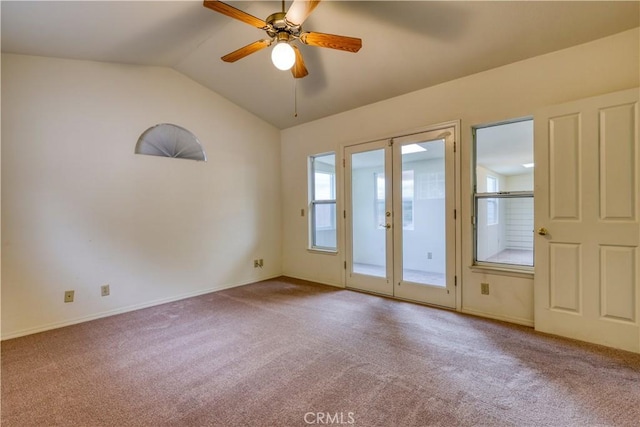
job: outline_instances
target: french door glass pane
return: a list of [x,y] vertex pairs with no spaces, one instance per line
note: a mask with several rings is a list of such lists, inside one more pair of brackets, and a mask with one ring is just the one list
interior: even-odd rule
[[445,212],[445,140],[433,141],[402,146],[402,216],[403,220],[402,235],[402,281],[446,287],[446,235]]
[[352,216],[353,272],[373,276],[386,277],[386,229],[384,225],[386,185],[385,174],[385,154],[384,149],[370,151],[352,154],[351,171]]

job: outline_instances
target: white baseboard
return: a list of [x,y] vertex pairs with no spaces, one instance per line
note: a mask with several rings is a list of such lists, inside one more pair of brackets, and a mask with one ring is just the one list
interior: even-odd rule
[[316,279],[309,278],[296,275],[289,274],[283,273],[282,276],[300,280],[303,280],[315,283],[326,285],[343,289],[345,289],[345,286],[338,284],[328,282],[320,281]]
[[476,310],[472,310],[463,308],[459,312],[475,316],[493,319],[510,323],[518,324],[523,326],[534,327],[534,321],[530,319],[498,315],[491,313],[484,312]]
[[47,331],[102,318],[146,308],[160,305],[193,297],[258,282],[282,276],[279,274],[274,276],[259,278],[245,282],[241,282],[236,284],[228,284],[166,298],[159,299],[143,303],[97,313],[60,322],[56,322],[35,327],[21,330],[2,335],[1,339],[2,341]]

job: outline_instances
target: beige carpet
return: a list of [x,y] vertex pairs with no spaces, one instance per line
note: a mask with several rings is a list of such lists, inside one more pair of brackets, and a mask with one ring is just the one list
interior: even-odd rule
[[2,342],[2,426],[303,426],[307,425],[422,426],[640,426],[640,355],[543,335],[526,328],[417,305],[290,279],[280,278],[13,340]]

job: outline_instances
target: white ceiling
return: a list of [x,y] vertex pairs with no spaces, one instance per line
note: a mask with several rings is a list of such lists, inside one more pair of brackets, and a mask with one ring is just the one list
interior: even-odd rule
[[[282,129],[485,70],[617,33],[640,25],[640,1],[542,1],[492,1],[330,1],[324,0],[304,24],[305,30],[359,37],[363,39],[363,48],[356,54],[302,45],[301,49],[310,75],[297,81],[298,117],[294,117],[294,80],[289,72],[278,71],[271,65],[268,48],[234,63],[223,63],[219,57],[263,37],[263,31],[202,7],[202,1],[1,1],[2,52],[171,67]],[[234,6],[262,19],[281,8],[281,2],[264,1],[246,2],[228,1]]]

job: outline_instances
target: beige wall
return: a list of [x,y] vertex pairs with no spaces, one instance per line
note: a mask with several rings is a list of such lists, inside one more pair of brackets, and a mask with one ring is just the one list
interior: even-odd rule
[[[2,338],[6,338],[279,275],[281,263],[280,133],[277,129],[175,71],[166,68],[146,67],[2,54]],[[167,121],[190,129],[202,143],[210,160],[206,163],[137,155],[132,152],[140,134],[149,127]],[[63,304],[63,292],[74,288],[75,303]],[[100,285],[110,284],[111,296],[100,297]],[[253,269],[253,258],[264,258],[264,269]]]
[[[531,278],[499,275],[472,271],[471,223],[463,219],[471,217],[471,160],[471,126],[532,115],[539,108],[576,99],[639,86],[640,43],[638,28],[586,44],[520,62],[425,89],[282,131],[282,164],[287,166],[282,172],[283,206],[283,274],[340,286],[344,286],[344,222],[339,222],[339,255],[332,256],[307,251],[307,217],[300,217],[300,210],[307,205],[306,180],[306,157],[316,153],[335,151],[341,164],[344,145],[397,135],[433,124],[460,119],[462,124],[460,146],[462,166],[458,176],[461,180],[462,262],[460,268],[462,279],[457,308],[467,312],[531,325],[533,321],[533,282]],[[480,282],[490,282],[492,292],[489,296],[480,295]],[[343,189],[342,171],[338,171],[338,188]],[[343,208],[341,199],[337,205],[340,212]]]
[[[7,338],[283,274],[344,286],[344,224],[340,221],[338,255],[308,252],[307,216],[301,218],[299,210],[307,206],[307,156],[335,150],[340,164],[344,145],[395,135],[445,121],[461,119],[461,218],[470,218],[471,126],[530,115],[539,107],[632,87],[639,86],[639,29],[471,76],[285,130],[281,132],[214,93],[170,69],[2,54],[2,338]],[[471,222],[462,221],[459,310],[526,324],[533,322],[532,279],[471,271]],[[133,155],[134,144],[143,130],[162,121],[187,127],[198,136],[209,156],[208,163]],[[77,302],[63,304],[63,291],[74,288]],[[480,296],[479,282],[491,282],[491,296]],[[111,285],[111,297],[99,297],[100,284]],[[253,258],[265,258],[265,269],[252,269]],[[343,170],[338,167],[338,187],[342,194]]]

